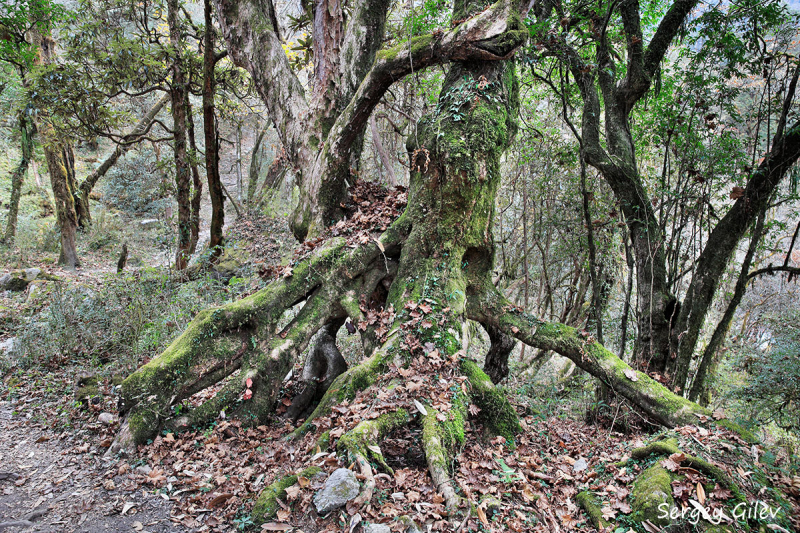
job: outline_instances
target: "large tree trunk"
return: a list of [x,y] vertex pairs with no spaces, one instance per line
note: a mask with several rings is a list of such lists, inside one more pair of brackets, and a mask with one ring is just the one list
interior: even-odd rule
[[187,87],[183,63],[183,47],[182,28],[179,22],[179,5],[178,0],[169,0],[167,6],[168,10],[167,15],[170,37],[170,44],[173,50],[172,78],[170,90],[173,124],[173,146],[175,166],[176,199],[178,207],[178,216],[177,227],[178,233],[175,265],[177,270],[182,270],[186,268],[190,256],[191,240],[191,211],[190,194],[191,186],[186,133],[187,126],[186,112]]
[[70,163],[65,156],[67,152],[64,145],[55,144],[49,132],[53,131],[40,126],[39,130],[45,140],[43,147],[50,177],[56,208],[57,221],[61,235],[61,248],[58,263],[64,265],[68,268],[73,269],[80,266],[76,245],[76,235],[79,224],[78,214],[75,208],[76,204],[74,200],[76,191],[70,187],[69,168]]
[[34,145],[33,140],[35,129],[33,122],[24,109],[19,116],[19,125],[21,149],[22,154],[19,164],[12,174],[11,179],[12,186],[9,204],[9,210],[6,230],[3,238],[4,242],[11,244],[14,240],[16,232],[18,213],[22,187],[29,164],[33,156]]
[[205,147],[205,166],[212,209],[209,246],[212,262],[216,261],[222,252],[224,219],[224,197],[219,169],[219,145],[214,101],[215,89],[215,66],[217,59],[214,53],[214,40],[211,0],[204,0],[205,32],[203,46],[203,87],[202,94],[203,116]]
[[[518,84],[513,65],[500,61],[469,61],[454,64],[444,83],[441,109],[422,120],[409,148],[413,171],[407,212],[372,243],[351,250],[341,238],[314,249],[313,256],[295,267],[292,276],[273,282],[268,288],[239,302],[199,314],[186,331],[163,354],[134,373],[123,384],[121,411],[127,415],[120,443],[142,443],[166,425],[181,426],[215,416],[222,409],[256,424],[270,414],[281,380],[312,337],[323,325],[347,318],[359,323],[373,312],[358,303],[376,293],[375,288],[387,275],[394,279],[382,308],[390,320],[382,332],[374,325],[365,325],[365,344],[378,337],[380,346],[365,362],[345,372],[328,392],[318,408],[323,410],[345,389],[353,394],[379,380],[398,353],[429,354],[447,374],[468,376],[479,394],[478,405],[486,407],[486,420],[500,433],[512,438],[518,427],[517,417],[504,398],[498,397],[488,377],[473,365],[461,363],[466,317],[466,268],[490,269],[493,255],[492,226],[495,196],[500,182],[499,160],[515,132]],[[519,15],[511,11],[502,27],[493,22],[495,40],[487,42],[496,58],[508,57],[526,36]],[[240,378],[229,382],[213,399],[179,419],[170,413],[173,405],[233,372],[241,367]],[[284,310],[304,300],[305,304],[294,320],[279,333],[274,328]],[[421,328],[425,332],[413,341],[408,323],[422,323],[422,312],[433,319]],[[467,404],[458,398],[455,425],[461,435]],[[465,18],[471,9],[462,4],[454,17]],[[247,389],[246,400],[233,407]],[[444,445],[449,451],[456,443],[448,440]],[[430,431],[440,421],[427,422]],[[405,304],[422,309],[416,312]]]
[[[61,248],[58,262],[73,270],[80,265],[76,244],[76,235],[79,225],[79,218],[75,200],[74,156],[71,146],[61,138],[53,125],[46,116],[36,121],[36,128],[39,133],[49,172],[55,202],[57,223],[60,229]],[[38,65],[49,65],[55,60],[55,41],[48,35],[43,35],[34,29],[31,33],[32,41],[38,48],[34,63]]]

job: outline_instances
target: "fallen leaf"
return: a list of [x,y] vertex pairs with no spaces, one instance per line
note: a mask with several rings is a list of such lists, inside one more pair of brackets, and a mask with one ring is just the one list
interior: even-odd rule
[[476,510],[478,517],[483,524],[487,527],[489,526],[489,523],[485,513],[481,506],[477,506]]
[[213,509],[214,508],[222,505],[229,499],[234,495],[230,493],[226,493],[217,496],[208,503],[208,507]]
[[637,373],[632,369],[628,368],[623,371],[625,376],[632,381],[635,382],[639,380]]

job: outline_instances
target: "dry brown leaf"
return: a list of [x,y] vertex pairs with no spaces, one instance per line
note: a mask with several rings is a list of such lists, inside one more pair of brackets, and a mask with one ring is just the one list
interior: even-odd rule
[[628,368],[623,371],[625,376],[632,381],[635,382],[639,380],[637,373],[635,370]]

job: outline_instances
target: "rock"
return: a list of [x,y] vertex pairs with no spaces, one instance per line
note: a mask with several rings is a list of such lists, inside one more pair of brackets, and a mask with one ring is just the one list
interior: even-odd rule
[[152,468],[147,465],[142,465],[137,467],[136,467],[135,471],[139,474],[146,476],[147,476],[152,472]]
[[102,412],[98,417],[98,421],[103,424],[108,425],[110,425],[116,422],[116,418],[113,414],[105,412]]
[[0,353],[6,356],[10,356],[14,355],[18,347],[19,342],[16,337],[13,337],[0,342]]
[[148,229],[157,227],[159,224],[159,220],[157,219],[146,219],[139,222],[139,224],[141,229]]
[[371,524],[364,527],[364,533],[391,533],[391,529],[389,526],[382,524]]
[[406,515],[405,515],[398,518],[397,521],[405,527],[400,530],[404,533],[423,533],[420,527],[416,523],[413,519]]
[[577,473],[586,470],[588,467],[588,462],[583,458],[579,458],[573,465],[573,472]]
[[27,268],[29,269],[18,270],[7,273],[0,277],[0,290],[9,290],[15,292],[19,292],[25,290],[30,282],[34,281],[41,274],[41,270],[37,268]]
[[27,296],[26,303],[32,301],[35,294],[39,292],[45,287],[48,282],[46,280],[38,279],[30,283],[27,289]]
[[313,499],[318,514],[323,515],[327,514],[334,510],[344,506],[350,500],[355,498],[360,493],[360,485],[354,473],[350,470],[343,468],[339,468],[331,474],[326,481],[322,489],[315,494]]

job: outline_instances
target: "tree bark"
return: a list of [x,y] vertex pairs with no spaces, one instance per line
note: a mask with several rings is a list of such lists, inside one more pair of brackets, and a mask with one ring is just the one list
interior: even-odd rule
[[173,146],[175,167],[176,198],[178,210],[177,229],[178,233],[175,266],[177,270],[183,270],[187,267],[191,245],[191,211],[190,194],[191,186],[186,133],[187,127],[186,112],[187,87],[183,63],[183,49],[184,45],[179,17],[180,10],[178,0],[168,0],[167,5],[167,19],[170,37],[170,45],[174,56],[172,60],[172,77],[170,90],[173,124]]
[[209,246],[211,263],[216,262],[223,250],[224,204],[224,196],[219,169],[219,144],[214,100],[215,90],[215,69],[216,61],[214,51],[214,40],[211,0],[204,0],[205,32],[203,46],[203,86],[202,97],[205,149],[205,163],[208,186],[212,209]]
[[733,295],[720,321],[716,327],[709,342],[704,351],[694,377],[688,398],[692,401],[699,401],[703,405],[708,405],[710,399],[708,393],[701,398],[703,391],[708,391],[707,376],[713,375],[719,359],[721,350],[726,338],[735,313],[746,291],[747,285],[750,280],[748,274],[757,249],[764,232],[765,212],[762,212],[759,216],[752,233],[751,241],[742,264],[736,283]]
[[30,162],[33,157],[35,126],[24,109],[19,116],[19,125],[21,149],[21,158],[18,165],[12,174],[11,179],[12,184],[7,225],[3,240],[6,244],[11,244],[15,239],[20,199],[23,182]]
[[190,98],[186,97],[186,117],[188,126],[187,130],[190,150],[188,156],[191,168],[192,182],[192,187],[190,225],[190,236],[189,255],[191,256],[195,253],[199,238],[201,219],[202,184],[197,163],[197,149],[192,108]]

